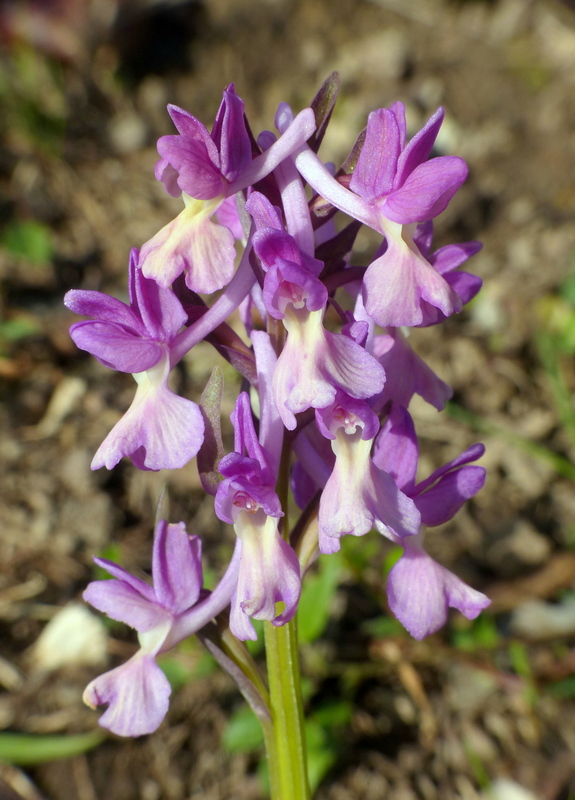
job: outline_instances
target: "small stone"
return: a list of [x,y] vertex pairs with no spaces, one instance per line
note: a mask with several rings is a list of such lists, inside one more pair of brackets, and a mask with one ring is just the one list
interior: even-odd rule
[[46,626],[32,649],[31,655],[34,665],[41,670],[54,670],[59,668],[101,664],[105,662],[107,650],[107,635],[101,620],[82,605],[74,602],[59,610]]

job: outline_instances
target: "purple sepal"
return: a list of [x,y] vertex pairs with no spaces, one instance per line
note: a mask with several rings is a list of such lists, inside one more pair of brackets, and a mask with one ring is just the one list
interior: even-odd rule
[[247,132],[244,114],[244,103],[235,92],[234,84],[230,84],[223,93],[223,100],[217,113],[211,135],[214,142],[219,151],[221,172],[228,182],[234,182],[251,163],[252,159],[251,143]]
[[399,126],[395,115],[390,109],[378,109],[369,114],[365,141],[350,181],[350,189],[363,197],[367,202],[372,203],[393,190],[394,180],[401,147]]
[[443,524],[452,518],[462,506],[466,500],[474,496],[482,487],[485,481],[486,472],[484,468],[477,466],[466,466],[449,473],[439,480],[437,484],[422,494],[414,495],[414,500],[421,514],[422,523],[429,526],[435,526]]
[[485,481],[486,472],[484,468],[476,466],[466,466],[471,462],[476,460],[482,456],[485,449],[482,444],[476,444],[471,447],[454,459],[433,472],[428,478],[417,484],[409,494],[413,497],[422,517],[422,523],[431,526],[439,525],[451,519],[461,507],[466,500],[474,496],[482,487]]
[[475,619],[490,602],[486,596],[468,586],[454,574],[434,561],[416,542],[412,545],[411,540],[403,542],[405,549],[403,555],[389,573],[387,584],[387,592],[390,608],[394,614],[415,639],[419,640],[439,630],[447,620],[449,606],[456,608],[469,619]]
[[117,735],[134,737],[152,733],[158,728],[168,711],[171,688],[167,678],[155,661],[153,655],[140,651],[126,663],[94,679],[87,687],[83,696],[84,702],[92,708],[107,704],[108,708],[100,718],[99,724]]
[[440,106],[420,131],[415,134],[405,147],[405,109],[402,103],[395,103],[392,107],[398,119],[398,124],[403,131],[403,138],[402,151],[399,157],[394,185],[394,189],[403,185],[407,178],[415,169],[419,165],[426,161],[430,154],[444,119],[445,111]]
[[426,221],[434,218],[443,212],[456,192],[467,178],[468,170],[466,163],[461,158],[453,156],[441,156],[419,165],[407,178],[401,187],[386,196],[380,207],[382,212],[387,219],[403,224]]
[[148,371],[134,375],[138,385],[135,396],[130,407],[108,435],[94,456],[91,466],[94,470],[104,466],[111,470],[125,456],[130,457],[135,466],[143,470],[177,469],[182,467],[196,455],[203,441],[204,423],[200,408],[193,402],[174,394],[168,386],[169,363],[167,359]]
[[224,478],[218,487],[215,499],[215,511],[219,519],[230,524],[234,524],[239,513],[243,511],[251,515],[262,507],[268,516],[277,517],[284,516],[275,489],[276,478],[269,455],[260,443],[256,434],[248,394],[243,391],[238,397],[231,419],[234,429],[234,451],[220,460],[219,469]]
[[83,593],[84,600],[110,617],[124,623],[141,632],[147,632],[170,619],[170,612],[155,600],[147,597],[124,580],[111,579],[94,581],[89,584]]
[[189,536],[184,523],[172,524],[160,521],[156,529],[154,544],[152,566],[153,585],[157,600],[162,606],[169,609],[175,615],[180,614],[197,603],[199,599],[203,583],[201,556],[202,550],[201,539],[197,536]]
[[[182,135],[165,135],[158,140],[157,147],[163,161],[168,163],[177,174],[177,186],[190,197],[201,200],[210,200],[222,194],[224,190],[224,183],[219,169],[211,160],[204,142],[198,141]],[[173,183],[168,182],[171,178],[171,172],[167,176],[164,182],[164,171],[162,171],[162,181],[166,187],[172,188]]]
[[149,339],[140,338],[119,325],[112,323],[87,320],[73,324],[70,329],[70,335],[77,347],[90,353],[105,366],[114,370],[129,373],[139,373],[151,368],[160,361],[166,349],[162,345]]

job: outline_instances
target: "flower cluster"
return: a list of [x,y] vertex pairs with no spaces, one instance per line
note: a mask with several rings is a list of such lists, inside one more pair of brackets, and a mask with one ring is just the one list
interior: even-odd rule
[[[424,528],[444,523],[483,486],[485,471],[473,463],[484,453],[477,444],[424,479],[417,477],[418,443],[408,405],[415,393],[440,411],[450,396],[450,388],[412,351],[405,329],[435,325],[462,308],[479,291],[481,280],[458,268],[481,247],[476,241],[432,249],[433,220],[443,211],[468,174],[462,158],[430,155],[445,114],[441,107],[408,141],[404,106],[400,103],[371,112],[364,132],[339,171],[317,155],[337,95],[336,75],[327,80],[310,106],[295,117],[288,105],[280,104],[275,120],[276,132],[264,131],[255,139],[233,84],[226,89],[211,132],[191,114],[173,105],[168,110],[178,132],[159,139],[156,175],[170,195],[183,198],[184,210],[129,258],[129,305],[96,291],[70,290],[65,301],[69,309],[88,318],[70,328],[75,343],[113,369],[134,374],[137,386],[133,403],[99,448],[91,466],[112,468],[125,455],[141,470],[178,469],[197,455],[204,487],[214,496],[215,515],[235,529],[236,549],[225,575],[211,594],[202,588],[200,539],[187,534],[184,524],[159,523],[155,537],[151,585],[111,563],[97,560],[114,578],[91,583],[84,594],[90,604],[138,630],[141,648],[131,660],[91,682],[84,697],[91,706],[109,705],[100,723],[123,736],[154,731],[166,713],[170,687],[154,658],[204,626],[229,606],[229,630],[240,640],[257,638],[251,619],[265,619],[280,627],[296,613],[304,574],[318,554],[338,552],[342,535],[363,536],[374,530],[404,550],[388,577],[387,592],[391,610],[416,639],[439,630],[452,606],[472,620],[489,601],[435,561],[423,549]],[[240,371],[244,381],[231,418],[235,434],[233,451],[222,457],[223,444],[213,420],[214,400],[208,409],[174,393],[167,384],[171,370],[200,340],[207,340]],[[375,230],[381,242],[369,264],[351,264],[354,239],[363,224]],[[287,528],[285,500],[289,486],[305,518],[318,524]],[[243,339],[227,324],[232,313],[244,324]]]

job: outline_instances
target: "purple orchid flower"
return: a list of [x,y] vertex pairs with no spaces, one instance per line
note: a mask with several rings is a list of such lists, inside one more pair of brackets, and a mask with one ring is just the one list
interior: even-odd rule
[[388,243],[385,251],[370,264],[364,276],[363,289],[367,312],[380,325],[386,327],[422,325],[427,306],[437,308],[445,317],[461,310],[461,297],[421,253],[414,240],[417,224],[433,219],[444,210],[455,193],[467,177],[467,168],[464,161],[458,157],[444,156],[427,160],[444,117],[444,111],[441,107],[407,145],[404,104],[396,103],[388,109],[378,109],[369,115],[365,141],[347,190],[335,180],[314,153],[308,147],[302,147],[295,156],[295,162],[300,172],[312,187],[332,204],[382,234]]
[[235,254],[234,237],[239,231],[235,218],[232,228],[213,222],[212,217],[227,199],[265,177],[284,159],[307,140],[315,130],[315,118],[312,109],[303,110],[282,137],[267,150],[252,160],[251,145],[245,122],[243,101],[236,94],[232,83],[226,90],[211,135],[200,121],[183,109],[170,105],[168,109],[179,134],[161,137],[157,145],[162,157],[156,166],[156,176],[173,197],[183,194],[185,209],[142,247],[142,268],[145,276],[154,279],[163,287],[171,285],[177,276],[183,272],[189,288],[199,293],[211,293],[228,284],[233,275]]
[[295,415],[309,408],[321,408],[331,405],[339,388],[356,398],[368,398],[382,390],[385,378],[384,372],[379,363],[348,335],[329,332],[324,328],[323,321],[328,297],[326,288],[317,276],[322,268],[322,263],[301,251],[294,238],[285,231],[277,212],[263,195],[253,192],[245,207],[255,220],[257,230],[253,238],[253,245],[265,272],[263,298],[267,313],[277,319],[282,319],[287,333],[287,340],[277,362],[273,380],[273,395],[284,425],[291,431],[297,426]]
[[237,580],[238,558],[236,554],[216,589],[211,593],[202,590],[201,542],[198,536],[188,536],[184,523],[171,524],[161,520],[156,527],[152,566],[152,586],[109,560],[96,558],[95,562],[113,576],[111,580],[101,580],[90,583],[83,594],[86,601],[115,620],[123,622],[138,631],[140,649],[128,662],[94,679],[84,691],[84,702],[93,708],[103,705],[109,706],[100,719],[100,725],[121,736],[140,736],[157,730],[167,712],[171,687],[165,675],[156,662],[156,657],[203,627],[228,605]]
[[416,534],[419,529],[420,514],[413,500],[406,496],[397,486],[392,476],[375,464],[370,455],[373,442],[379,429],[379,420],[365,401],[354,400],[342,392],[338,392],[335,401],[329,407],[316,411],[316,422],[322,434],[332,441],[332,448],[335,455],[335,464],[321,495],[319,510],[319,548],[321,553],[332,553],[340,550],[340,537],[348,534],[359,536],[366,534],[373,528],[395,541]]
[[129,289],[130,305],[97,291],[70,290],[65,297],[65,303],[73,312],[94,318],[73,324],[69,332],[78,347],[88,351],[106,366],[119,371],[132,373],[137,383],[137,390],[131,406],[106,438],[94,456],[92,470],[105,466],[110,470],[124,456],[130,457],[136,467],[145,470],[182,467],[196,455],[203,441],[204,422],[197,404],[173,393],[168,385],[171,346],[176,340],[178,332],[188,318],[180,302],[170,289],[161,289],[154,281],[145,278],[138,266],[138,250],[131,251],[129,271]]
[[[483,455],[484,445],[475,444],[458,457],[433,472],[426,480],[416,483],[418,449],[413,422],[405,408],[396,408],[392,413],[376,440],[374,460],[382,469],[388,470],[405,494],[412,498],[421,515],[422,525],[437,526],[450,520],[466,501],[480,490],[485,480],[485,470],[481,467],[468,465]],[[387,587],[388,600],[393,613],[415,638],[420,639],[435,632],[446,623],[449,606],[456,608],[469,619],[474,619],[490,602],[486,596],[468,586],[459,578],[431,558],[423,548],[423,533],[396,542],[405,548],[401,558],[389,573]]]
[[[241,545],[241,558],[237,589],[232,600],[230,619],[230,627],[235,636],[241,640],[256,639],[257,635],[249,618],[270,620],[275,626],[282,626],[295,615],[301,591],[300,569],[296,554],[279,533],[277,520],[284,515],[275,490],[276,476],[272,457],[260,443],[256,434],[247,393],[240,393],[232,417],[235,434],[234,451],[220,461],[219,470],[225,479],[219,484],[215,500],[216,515],[223,521],[233,525]],[[278,615],[275,604],[284,603],[284,608]]]

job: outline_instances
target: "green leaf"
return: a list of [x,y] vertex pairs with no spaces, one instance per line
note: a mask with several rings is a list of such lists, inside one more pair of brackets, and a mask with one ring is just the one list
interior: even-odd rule
[[222,743],[225,749],[231,753],[249,753],[258,749],[263,745],[264,741],[262,729],[258,719],[250,708],[246,706],[241,708],[232,715],[224,732],[222,739]]
[[552,683],[547,686],[547,691],[555,697],[561,699],[571,699],[575,697],[575,676],[571,676],[569,677]]
[[35,264],[48,264],[53,254],[53,249],[50,230],[44,224],[31,220],[19,222],[12,222],[6,227],[2,239],[2,244],[12,255],[22,258]]
[[16,733],[0,733],[0,760],[16,765],[25,766],[33,765],[71,757],[90,751],[100,744],[106,737],[105,732],[99,729],[88,733],[73,735],[35,735]]

